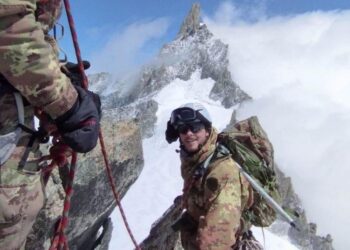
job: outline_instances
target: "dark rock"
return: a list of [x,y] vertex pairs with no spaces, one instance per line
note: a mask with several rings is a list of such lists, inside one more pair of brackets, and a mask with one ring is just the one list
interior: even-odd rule
[[108,118],[111,118],[119,120],[133,119],[137,123],[140,128],[141,132],[143,138],[147,138],[153,136],[153,129],[155,124],[157,120],[156,113],[158,109],[158,103],[152,99],[147,99],[146,101],[133,103],[131,104],[116,108],[105,110],[103,115]]
[[194,3],[189,13],[185,19],[181,27],[179,33],[178,31],[177,39],[184,39],[188,37],[188,36],[192,36],[193,34],[197,32],[197,31],[200,27],[201,23],[200,22],[200,4],[198,3]]
[[98,237],[96,241],[95,240],[95,244],[93,247],[94,250],[108,250],[109,244],[110,241],[112,237],[113,225],[111,218],[107,218],[103,223],[102,228],[103,226],[103,229],[101,233]]
[[181,245],[180,238],[180,232],[174,232],[171,226],[179,217],[181,213],[181,199],[179,198],[174,200],[174,204],[164,213],[160,219],[153,224],[148,237],[144,240],[140,246],[144,250],[181,250],[183,249]]
[[[113,194],[110,187],[99,144],[94,150],[84,155],[79,155],[76,176],[74,182],[74,192],[71,201],[71,208],[69,214],[69,224],[65,234],[69,240],[69,249],[91,249],[96,245],[96,241],[105,243],[106,239],[101,238],[99,232],[106,224],[106,220],[110,215],[116,206]],[[125,194],[129,187],[135,182],[143,167],[142,142],[139,128],[134,121],[118,121],[104,118],[102,125],[105,145],[116,187],[121,199]],[[50,238],[53,234],[55,223],[62,212],[64,196],[60,182],[53,182],[58,179],[58,173],[55,171],[55,177],[51,178],[46,190],[48,199],[45,208],[41,210],[40,214],[33,228],[33,232],[30,236],[26,245],[26,249],[47,249],[50,244]],[[108,232],[103,235],[108,236]]]

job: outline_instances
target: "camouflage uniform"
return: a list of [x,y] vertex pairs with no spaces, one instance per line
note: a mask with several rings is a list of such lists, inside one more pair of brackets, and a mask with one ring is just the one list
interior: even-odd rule
[[193,181],[194,172],[201,163],[210,155],[214,152],[217,138],[217,131],[213,128],[209,137],[205,145],[194,155],[188,155],[182,149],[181,154],[181,171],[184,182],[184,193],[183,198],[184,206],[189,214],[198,224],[197,230],[193,231],[188,231],[181,228],[181,238],[183,247],[187,250],[197,249],[224,250],[230,249],[236,243],[236,233],[238,236],[240,229],[240,223],[242,211],[251,205],[252,190],[248,182],[240,173],[234,162],[230,156],[219,156],[210,162],[204,175],[199,179]]
[[[54,119],[71,109],[77,98],[77,93],[67,77],[61,73],[54,42],[47,34],[48,30],[52,26],[59,14],[61,4],[59,0],[38,1],[34,0],[0,0],[0,72],[8,81],[14,87],[19,91],[29,104],[25,106],[25,125],[33,128],[33,107],[40,107]],[[24,249],[25,241],[39,211],[45,202],[40,170],[38,166],[36,149],[39,145],[34,145],[33,149],[23,170],[18,170],[18,163],[23,154],[29,139],[29,135],[23,132],[11,157],[0,168],[0,249],[4,250],[11,249]],[[0,136],[15,130],[18,123],[17,110],[13,93],[0,93]]]

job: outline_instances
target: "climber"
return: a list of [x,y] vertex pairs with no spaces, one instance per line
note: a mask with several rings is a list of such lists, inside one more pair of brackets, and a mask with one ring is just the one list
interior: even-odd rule
[[253,204],[252,189],[245,177],[241,175],[232,158],[228,155],[221,155],[216,150],[218,132],[212,125],[211,119],[207,110],[200,103],[190,103],[177,108],[171,113],[171,117],[167,124],[166,139],[170,144],[179,138],[180,146],[181,174],[184,181],[182,200],[183,213],[173,225],[173,230],[180,230],[182,246],[187,250],[192,249],[241,249],[244,239],[249,237],[250,243],[253,247],[248,249],[262,249],[261,245],[256,241],[249,230],[244,229],[241,223],[242,212]]
[[48,33],[60,15],[61,7],[61,0],[0,0],[0,123],[0,249],[24,249],[26,238],[38,214],[44,203],[44,192],[41,180],[41,167],[42,163],[38,161],[38,140],[30,132],[34,127],[34,108],[39,108],[46,113],[50,120],[56,125],[64,143],[77,152],[87,152],[94,148],[97,142],[100,117],[98,96],[78,86],[74,86],[66,75],[61,72],[61,66],[58,59],[58,50],[54,40]]

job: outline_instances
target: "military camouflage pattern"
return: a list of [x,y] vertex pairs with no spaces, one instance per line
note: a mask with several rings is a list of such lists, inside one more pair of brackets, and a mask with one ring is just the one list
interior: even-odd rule
[[26,238],[31,229],[37,215],[44,203],[44,194],[40,171],[27,171],[19,172],[17,169],[18,160],[8,160],[5,165],[1,167],[0,186],[0,249],[5,250],[24,249]]
[[[60,11],[60,1],[54,0],[37,1],[33,0],[0,0],[0,72],[8,81],[11,85],[17,89],[30,105],[25,106],[25,126],[33,128],[34,107],[41,108],[54,119],[68,111],[76,101],[77,94],[69,79],[61,72],[54,41],[47,36],[47,31],[52,26]],[[44,202],[44,194],[41,179],[40,163],[37,159],[41,156],[37,154],[38,144],[34,145],[24,169],[18,169],[18,164],[28,144],[30,135],[22,132],[16,148],[10,158],[0,168],[0,250],[24,249],[25,241],[39,211],[42,207]],[[0,93],[0,135],[5,135],[14,131],[18,123],[17,109],[14,97],[11,93]],[[4,79],[0,84],[4,84]],[[39,9],[36,8],[39,3]]]
[[[207,250],[224,249],[229,249],[236,243],[236,233],[239,238],[242,211],[249,207],[251,203],[251,189],[249,184],[245,178],[241,176],[239,170],[230,156],[218,157],[210,163],[207,169],[206,174],[192,184],[190,189],[183,195],[184,203],[188,213],[198,222],[198,228],[196,232],[181,231],[181,238],[183,247],[187,250],[196,249]],[[181,154],[181,170],[185,188],[192,179],[194,172],[199,164],[205,160],[208,156],[214,152],[216,146],[217,134],[216,130],[213,128],[205,145],[194,155],[187,155],[182,149]]]
[[39,0],[37,3],[37,8],[36,13],[37,21],[42,25],[42,29],[44,33],[48,33],[53,27],[56,22],[59,18],[61,14],[62,6],[62,1],[60,0]]
[[[24,152],[29,141],[30,134],[21,131],[20,139],[10,158],[0,168],[0,250],[19,249],[24,248],[25,240],[35,220],[37,214],[43,205],[44,199],[43,187],[41,181],[41,177],[38,160],[40,156],[37,151],[39,145],[35,144],[32,151],[29,155],[27,163],[22,171],[18,169],[18,163]],[[0,130],[6,134],[14,128],[18,124],[17,109],[13,110],[14,102],[13,94],[3,94],[0,98],[1,115],[0,118]],[[25,125],[30,128],[34,128],[33,119],[33,108],[30,106],[25,106]]]
[[40,23],[36,21],[34,14],[36,10],[36,1],[16,1],[0,0],[0,71],[5,77],[33,106],[43,108],[52,118],[56,118],[70,109],[73,105],[77,97],[77,93],[67,77],[60,71],[60,66],[57,57],[49,43],[45,41],[45,37]]
[[[227,147],[233,154],[234,160],[238,162],[247,173],[256,180],[259,184],[275,201],[279,201],[280,197],[277,185],[276,176],[274,171],[273,148],[266,134],[259,123],[257,117],[253,117],[236,123],[232,130],[219,134],[219,142]],[[248,229],[252,223],[254,226],[265,227],[270,226],[276,219],[276,212],[268,204],[257,191],[254,190],[254,203],[252,207],[249,211],[245,211],[243,217],[244,224]]]

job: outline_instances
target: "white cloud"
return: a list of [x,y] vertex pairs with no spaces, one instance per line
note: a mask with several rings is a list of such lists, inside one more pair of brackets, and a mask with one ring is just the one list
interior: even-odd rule
[[138,60],[140,60],[139,56],[147,43],[153,39],[161,38],[166,32],[169,26],[169,21],[165,18],[159,18],[151,21],[133,23],[120,32],[115,32],[108,41],[104,47],[104,48],[93,54],[91,59],[94,71],[99,72],[110,72],[115,75],[119,74],[124,75],[133,70],[135,66],[139,66]]
[[222,25],[222,24],[229,25],[233,23],[242,22],[243,20],[247,21],[251,21],[260,20],[265,18],[266,0],[250,0],[249,3],[244,3],[239,6],[233,5],[231,1],[223,1],[219,6],[213,17],[214,20]]
[[229,45],[230,70],[235,81],[255,99],[240,109],[239,118],[244,118],[251,115],[258,115],[274,145],[277,162],[286,174],[292,176],[296,191],[302,200],[309,218],[318,224],[318,230],[320,234],[332,233],[335,248],[346,250],[350,245],[350,238],[345,234],[350,223],[350,206],[348,180],[350,173],[350,155],[348,151],[350,139],[350,34],[348,27],[350,20],[350,11],[311,12],[298,15],[267,18],[263,15],[254,22],[244,20],[242,10],[227,2],[219,8],[213,18],[205,18],[210,30]]

